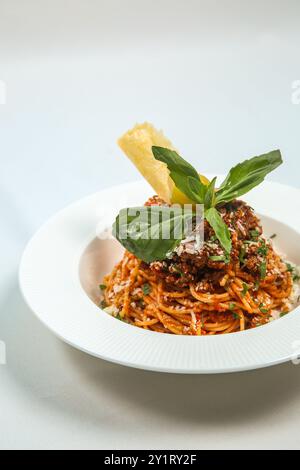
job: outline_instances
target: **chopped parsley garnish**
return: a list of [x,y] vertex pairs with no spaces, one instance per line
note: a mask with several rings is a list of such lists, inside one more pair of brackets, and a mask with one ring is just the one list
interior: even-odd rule
[[103,309],[107,307],[108,307],[108,306],[105,300],[102,300],[99,305],[99,307]]
[[263,241],[262,239],[261,244],[258,249],[257,252],[259,255],[266,256],[268,252],[269,249],[264,240]]
[[260,283],[257,279],[254,284],[254,288],[252,288],[256,291],[259,289]]
[[239,314],[233,311],[233,310],[237,309],[236,308],[236,304],[234,303],[230,303],[229,306],[229,310],[231,310],[232,312],[232,314],[235,319],[239,319],[240,318]]
[[300,280],[300,276],[298,270],[296,266],[294,266],[287,262],[286,264],[287,270],[287,271],[291,273],[293,281],[296,282]]
[[120,315],[119,312],[115,317],[117,319],[121,321],[125,321],[124,320]]
[[225,262],[226,259],[224,255],[212,255],[214,256],[210,256],[209,259],[212,261],[221,262]]
[[279,316],[282,317],[289,313],[290,312],[281,312]]
[[295,269],[295,267],[290,264],[291,263],[286,262],[287,271],[291,273],[293,273]]
[[144,295],[149,295],[151,292],[151,288],[150,284],[147,283],[142,286],[142,291]]
[[275,233],[273,234],[268,238],[273,239],[277,237],[277,234]]
[[178,273],[181,277],[185,275],[184,274],[178,266],[174,265],[173,264],[172,268],[175,273]]
[[210,260],[216,262],[223,262],[227,264],[228,264],[230,260],[230,256],[226,255],[213,255],[209,257]]
[[252,239],[256,240],[260,235],[260,232],[256,229],[252,230],[249,231],[251,232],[249,232],[252,238]]
[[245,257],[246,253],[246,249],[244,245],[241,248],[239,255],[239,260],[241,264],[244,264]]
[[244,297],[247,293],[248,291],[250,286],[248,284],[244,283],[243,282],[242,297]]
[[140,299],[136,300],[136,303],[137,307],[141,308],[141,309],[145,308],[145,301],[144,303],[143,299]]
[[260,311],[265,314],[269,312],[269,310],[265,308],[264,309],[264,305],[262,302],[259,306]]
[[99,287],[100,290],[105,290],[106,289],[106,285],[102,284],[100,284]]
[[265,259],[264,262],[263,260],[260,266],[260,277],[261,279],[265,279],[267,270],[267,264]]

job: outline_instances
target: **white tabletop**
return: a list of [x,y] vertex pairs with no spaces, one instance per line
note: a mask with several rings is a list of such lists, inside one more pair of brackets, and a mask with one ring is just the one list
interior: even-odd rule
[[290,364],[253,372],[215,376],[180,376],[139,371],[107,363],[84,354],[64,344],[43,327],[21,299],[17,279],[18,263],[25,244],[38,227],[52,214],[72,201],[110,185],[137,179],[136,171],[116,147],[116,138],[137,121],[149,120],[166,132],[184,156],[203,172],[222,173],[240,159],[277,148],[282,150],[285,164],[271,176],[273,180],[299,187],[299,145],[300,95],[297,91],[300,74],[298,56],[300,33],[298,25],[300,6],[298,0],[235,1],[159,0],[150,3],[143,0],[112,0],[93,2],[48,0],[0,0],[0,102],[5,87],[6,99],[0,106],[0,207],[1,211],[0,340],[7,344],[7,364],[0,367],[0,448],[300,448],[300,368]]

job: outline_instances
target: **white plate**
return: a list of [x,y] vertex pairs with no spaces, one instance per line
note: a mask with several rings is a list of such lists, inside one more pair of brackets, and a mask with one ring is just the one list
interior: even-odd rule
[[[116,241],[98,239],[97,235],[110,225],[120,208],[142,204],[153,192],[145,182],[137,182],[110,188],[83,199],[62,210],[45,224],[30,241],[22,257],[19,275],[21,290],[28,304],[42,322],[59,337],[76,348],[103,359],[129,366],[151,370],[178,373],[220,373],[254,369],[281,363],[295,357],[300,343],[300,308],[288,315],[267,325],[242,332],[206,337],[178,336],[153,332],[134,327],[111,317],[98,307],[100,293],[98,287],[103,277],[121,257],[122,250]],[[300,220],[300,190],[267,181],[243,198],[251,204],[262,217],[266,235],[277,233],[276,242],[280,251],[285,252],[292,261],[300,265]]]

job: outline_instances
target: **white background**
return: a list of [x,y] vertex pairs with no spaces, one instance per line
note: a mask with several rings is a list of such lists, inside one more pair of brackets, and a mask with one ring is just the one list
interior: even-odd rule
[[6,83],[7,104],[0,104],[0,205],[1,212],[0,337],[7,345],[7,366],[0,366],[0,448],[300,448],[300,368],[289,364],[254,372],[222,376],[175,376],[132,370],[92,358],[60,342],[40,324],[23,302],[17,284],[18,263],[25,244],[37,228],[53,213],[74,200],[110,185],[136,179],[137,173],[115,145],[116,138],[136,122],[148,120],[163,129],[181,151],[201,172],[223,173],[240,159],[277,148],[282,150],[285,163],[270,179],[299,187],[299,136],[300,106],[292,102],[293,82],[300,79],[299,45],[300,41],[299,0],[246,1],[146,0],[0,0],[0,79]]

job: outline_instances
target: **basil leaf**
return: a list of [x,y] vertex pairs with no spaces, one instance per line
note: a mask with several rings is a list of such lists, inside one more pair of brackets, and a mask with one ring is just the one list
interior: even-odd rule
[[139,207],[122,209],[119,213],[113,226],[113,234],[125,248],[139,258],[148,263],[157,260],[162,260],[166,258],[168,253],[174,250],[174,249],[187,234],[190,227],[194,213],[180,207],[154,206],[143,206]]
[[176,176],[176,174],[173,174],[173,178],[170,172],[170,175],[172,178],[176,186],[187,196],[193,201],[196,203],[201,204],[203,203],[205,195],[206,187],[203,193],[201,187],[199,186],[199,182],[202,185],[199,178],[199,180],[197,180],[189,175],[184,183],[182,179],[181,179]]
[[152,146],[152,152],[156,160],[158,160],[166,164],[170,172],[170,176],[177,188],[189,198],[195,202],[200,204],[203,203],[207,187],[202,183],[196,170],[175,151],[165,148],[156,146]]
[[272,152],[258,156],[240,163],[231,169],[228,175],[220,187],[216,194],[216,204],[228,202],[246,193],[263,181],[266,175],[278,167],[282,162],[281,154],[279,150],[272,151]]
[[215,204],[215,186],[217,178],[216,176],[215,178],[213,178],[207,187],[205,196],[204,201],[204,205],[207,209],[214,206]]
[[226,253],[230,254],[232,246],[230,234],[229,230],[218,211],[214,208],[210,208],[205,211],[205,217],[210,225],[213,229],[220,243],[224,249]]

